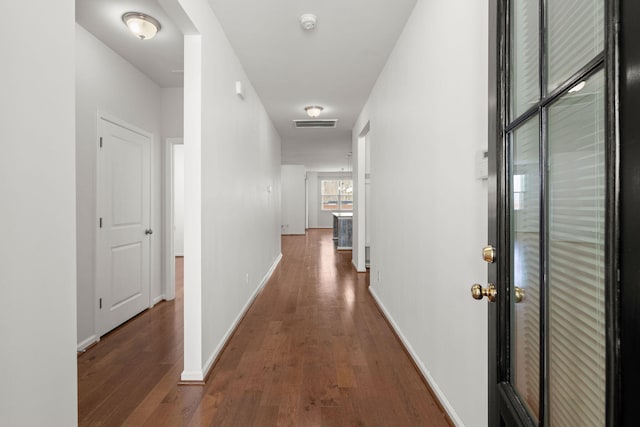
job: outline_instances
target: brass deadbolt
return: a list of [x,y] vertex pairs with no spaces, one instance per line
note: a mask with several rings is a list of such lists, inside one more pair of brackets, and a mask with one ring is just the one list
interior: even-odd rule
[[494,247],[490,245],[483,247],[482,254],[483,260],[488,263],[494,263],[495,259],[496,251]]

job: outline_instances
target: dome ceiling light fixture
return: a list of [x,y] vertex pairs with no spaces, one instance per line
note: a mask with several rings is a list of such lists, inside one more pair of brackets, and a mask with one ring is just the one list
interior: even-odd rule
[[318,117],[320,114],[324,109],[323,107],[313,105],[315,106],[308,106],[304,108],[305,111],[309,117],[314,118]]
[[316,15],[308,13],[309,14],[304,14],[300,16],[300,21],[301,27],[305,30],[309,31],[315,29],[317,25],[317,19]]
[[160,23],[155,18],[140,12],[128,12],[122,15],[122,20],[133,34],[141,40],[152,39],[161,28]]

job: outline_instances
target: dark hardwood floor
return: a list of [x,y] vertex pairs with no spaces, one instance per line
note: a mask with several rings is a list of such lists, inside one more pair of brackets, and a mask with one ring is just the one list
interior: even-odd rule
[[112,332],[78,358],[79,424],[85,426],[435,426],[450,425],[376,306],[367,289],[367,274],[357,274],[351,266],[351,251],[338,252],[334,249],[331,230],[309,230],[307,236],[284,236],[282,242],[283,260],[236,330],[204,386],[178,386],[182,365],[182,260],[178,257],[176,265],[176,300],[162,303],[138,316]]

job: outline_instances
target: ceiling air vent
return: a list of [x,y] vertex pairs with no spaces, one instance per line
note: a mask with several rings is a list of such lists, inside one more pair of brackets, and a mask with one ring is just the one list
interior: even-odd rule
[[338,119],[314,119],[310,120],[294,120],[295,128],[301,129],[308,128],[335,128],[337,124]]

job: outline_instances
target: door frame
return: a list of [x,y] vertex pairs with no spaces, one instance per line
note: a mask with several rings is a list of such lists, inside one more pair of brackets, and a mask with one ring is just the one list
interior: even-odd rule
[[165,238],[164,243],[164,272],[163,291],[165,300],[171,300],[175,299],[175,263],[174,232],[173,228],[174,220],[174,207],[175,201],[174,186],[175,164],[174,147],[177,145],[183,145],[184,141],[182,137],[173,137],[171,138],[165,138],[164,149],[165,157],[165,167],[164,198],[164,234]]
[[355,258],[351,261],[358,272],[366,272],[366,223],[367,219],[366,214],[366,193],[365,189],[366,175],[365,165],[367,140],[370,129],[370,123],[368,120],[356,138],[356,146],[355,155],[352,157],[354,164],[353,170],[357,173],[355,177],[352,176],[354,187],[355,198],[354,203],[354,222],[353,245]]
[[[96,121],[96,140],[98,144],[95,154],[96,162],[95,198],[96,225],[94,229],[94,258],[93,309],[94,331],[97,343],[104,334],[110,331],[103,331],[99,319],[98,297],[99,293],[98,284],[98,264],[100,237],[100,229],[98,221],[101,216],[101,209],[103,206],[102,180],[103,166],[102,157],[100,154],[101,120],[109,122],[143,136],[149,138],[149,227],[153,230],[155,227],[153,211],[153,202],[154,174],[153,155],[154,135],[149,132],[115,116],[102,110],[98,110]],[[149,301],[147,301],[147,309],[152,306],[152,294],[151,292],[153,276],[153,244],[151,240],[149,243]]]
[[[498,213],[502,211],[501,203],[502,199],[499,189],[504,189],[504,184],[499,186],[498,181],[497,165],[502,163],[504,156],[500,136],[501,121],[498,112],[498,107],[501,100],[500,82],[501,78],[500,74],[502,59],[500,46],[498,42],[499,34],[504,30],[498,26],[502,20],[497,18],[503,15],[503,0],[489,0],[488,51],[488,175],[487,186],[488,208],[488,244],[496,248],[497,253],[501,254],[505,244],[498,238],[503,234],[498,231]],[[498,407],[497,385],[498,373],[501,368],[501,361],[498,354],[500,330],[493,326],[503,324],[498,319],[497,304],[488,304],[488,407],[488,426],[500,426],[500,411]],[[488,264],[487,273],[487,283],[498,283],[498,270],[496,264]]]
[[[640,222],[636,219],[640,206],[640,196],[634,183],[640,179],[640,122],[635,116],[640,108],[640,89],[631,77],[625,86],[625,76],[632,76],[633,64],[640,64],[640,31],[635,24],[640,14],[640,6],[636,0],[608,0],[605,5],[605,62],[604,67],[606,79],[606,156],[607,174],[605,258],[607,354],[606,418],[608,426],[631,425],[637,415],[635,394],[640,386],[640,370],[637,363],[640,358],[640,345],[636,344],[638,326],[640,322],[640,289],[635,285],[640,279]],[[505,202],[508,198],[505,168],[507,152],[502,133],[506,100],[507,81],[506,66],[508,0],[489,0],[488,122],[489,154],[488,209],[488,243],[496,248],[498,263],[488,265],[488,283],[496,283],[499,295],[507,291],[500,286],[509,273],[504,257],[510,247],[507,230]],[[503,341],[508,335],[507,298],[498,298],[497,302],[488,306],[488,369],[489,425],[500,425],[500,397],[499,380],[510,370],[508,353],[498,351],[506,346]],[[524,425],[528,414],[521,402],[504,399],[508,410],[516,418],[506,421],[511,425]],[[634,259],[626,261],[626,254],[634,254]]]
[[616,60],[611,67],[617,78],[610,83],[613,100],[618,108],[610,113],[612,122],[617,124],[619,150],[617,158],[613,159],[619,166],[618,194],[615,203],[619,210],[618,223],[618,233],[615,240],[618,245],[618,286],[615,290],[616,305],[618,309],[612,321],[619,332],[619,341],[615,343],[617,357],[614,364],[609,367],[609,373],[616,379],[612,399],[611,409],[616,416],[612,419],[613,425],[637,425],[637,392],[640,387],[640,368],[637,363],[640,358],[639,332],[640,328],[640,261],[640,225],[637,214],[640,210],[640,194],[637,183],[640,178],[640,122],[637,115],[640,110],[640,89],[637,76],[640,59],[640,29],[637,24],[640,13],[640,4],[635,0],[614,0],[610,5],[612,20],[620,25],[618,33],[610,35],[609,43],[616,47],[614,53]]

